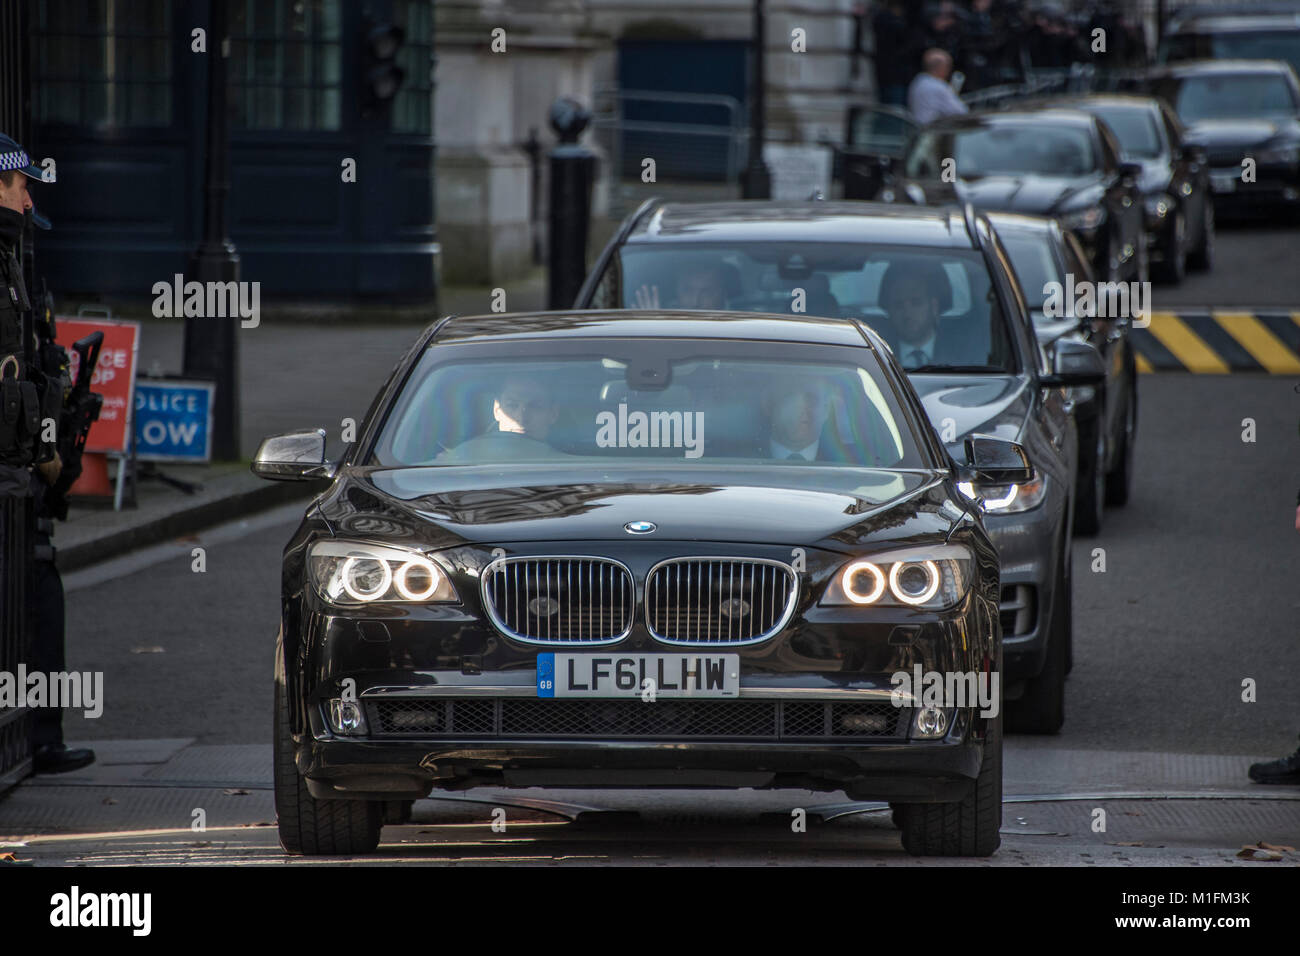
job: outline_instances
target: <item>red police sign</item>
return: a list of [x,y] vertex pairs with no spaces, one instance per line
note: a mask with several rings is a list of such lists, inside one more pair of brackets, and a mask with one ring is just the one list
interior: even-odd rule
[[68,349],[73,380],[80,374],[78,356],[70,349],[73,343],[97,330],[103,331],[104,339],[97,365],[91,379],[90,390],[103,395],[103,405],[99,418],[90,429],[86,450],[92,452],[124,452],[128,451],[140,326],[137,322],[92,318],[57,318],[57,343]]

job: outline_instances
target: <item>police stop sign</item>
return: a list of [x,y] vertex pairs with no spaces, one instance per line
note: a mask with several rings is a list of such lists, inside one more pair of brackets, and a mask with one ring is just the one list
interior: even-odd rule
[[103,405],[98,419],[90,429],[86,446],[87,452],[128,452],[140,326],[137,322],[102,319],[57,317],[57,343],[67,349],[70,360],[70,372],[74,381],[80,373],[78,355],[72,351],[73,343],[96,331],[103,331],[104,338],[97,365],[90,381],[90,391],[103,395]]

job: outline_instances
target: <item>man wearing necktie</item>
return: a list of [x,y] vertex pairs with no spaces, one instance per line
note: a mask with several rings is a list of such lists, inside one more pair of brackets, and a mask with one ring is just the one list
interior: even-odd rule
[[829,393],[824,382],[812,375],[789,375],[778,378],[764,400],[771,424],[768,457],[780,461],[818,461],[823,429],[829,413]]
[[896,272],[897,266],[890,269],[883,284],[882,303],[897,331],[895,350],[905,370],[935,364],[940,307],[938,296],[922,272],[915,270]]

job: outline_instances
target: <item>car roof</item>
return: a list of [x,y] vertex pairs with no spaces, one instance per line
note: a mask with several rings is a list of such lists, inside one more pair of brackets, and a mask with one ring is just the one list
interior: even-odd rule
[[627,245],[658,242],[734,242],[771,240],[785,242],[861,242],[966,249],[977,248],[967,232],[961,208],[952,206],[927,207],[851,201],[751,201],[698,203],[662,202],[643,212],[625,238]]
[[869,338],[874,346],[879,344],[861,325],[849,319],[804,315],[714,311],[653,310],[574,310],[568,311],[462,316],[450,316],[437,326],[436,340],[441,344],[544,338],[687,338],[793,342],[810,344],[863,346]]
[[1252,32],[1264,30],[1275,30],[1287,28],[1300,29],[1300,12],[1277,12],[1273,13],[1243,14],[1193,14],[1172,24],[1170,30],[1170,34]]
[[1039,123],[1048,120],[1064,125],[1092,128],[1096,121],[1091,115],[1067,108],[1062,108],[1054,101],[1042,101],[1042,105],[1023,103],[1004,110],[984,111],[941,119],[929,124],[925,129],[937,128],[948,129],[997,125],[1005,123]]
[[1052,97],[1051,104],[1060,109],[1087,109],[1091,107],[1124,107],[1153,109],[1158,108],[1158,100],[1150,95],[1115,93],[1099,93],[1056,96]]
[[1017,213],[991,211],[986,213],[994,228],[1000,230],[1040,233],[1051,231],[1054,219]]
[[1148,76],[1152,78],[1175,77],[1206,74],[1241,74],[1245,73],[1264,74],[1287,73],[1290,69],[1289,64],[1276,60],[1254,59],[1222,59],[1218,60],[1197,60],[1179,61],[1150,69]]

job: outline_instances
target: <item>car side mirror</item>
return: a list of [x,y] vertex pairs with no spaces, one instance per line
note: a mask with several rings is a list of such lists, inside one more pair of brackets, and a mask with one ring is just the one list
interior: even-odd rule
[[962,472],[962,477],[978,486],[985,485],[1024,484],[1034,479],[1035,471],[1023,447],[1019,443],[991,436],[974,434],[967,436],[963,442],[968,465]]
[[1106,378],[1106,368],[1100,352],[1090,343],[1073,340],[1062,340],[1057,342],[1053,356],[1053,374],[1039,377],[1042,387],[1074,387],[1098,384]]
[[336,464],[325,460],[325,430],[319,428],[292,432],[264,438],[250,466],[254,475],[271,480],[298,480],[327,479],[335,477]]

